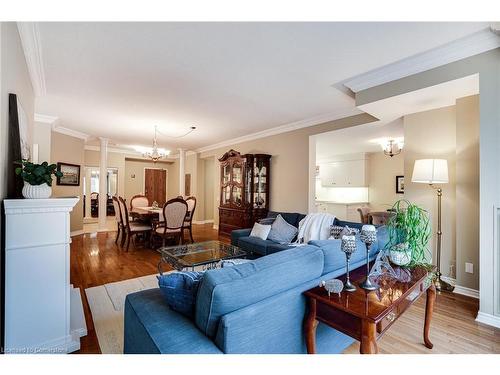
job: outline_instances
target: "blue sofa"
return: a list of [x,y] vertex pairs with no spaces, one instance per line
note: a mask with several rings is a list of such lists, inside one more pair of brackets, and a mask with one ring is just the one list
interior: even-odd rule
[[[264,256],[292,248],[292,246],[285,244],[280,244],[270,240],[263,240],[257,237],[250,237],[250,235],[252,228],[245,229],[241,229],[232,231],[231,236],[231,243],[235,246],[237,246],[243,249],[251,256]],[[299,223],[306,215],[298,213],[294,213],[276,212],[270,211],[267,217],[275,217],[279,214],[290,224],[298,228]],[[361,229],[362,225],[361,223],[342,221],[335,218],[334,225],[344,226],[347,225],[352,228]]]
[[[320,281],[337,277],[345,273],[345,256],[340,250],[340,240],[323,241],[312,241],[307,245],[277,252],[237,266],[207,271],[198,291],[194,322],[170,309],[158,288],[143,291],[127,295],[125,303],[124,342],[124,353],[306,353],[302,326],[306,308],[303,292],[318,285]],[[340,353],[353,342],[351,338],[320,323],[317,329],[317,353]],[[365,246],[357,238],[357,249],[352,258],[352,269],[364,266]],[[378,243],[373,244],[371,255],[372,260],[387,241],[386,227],[380,227]]]

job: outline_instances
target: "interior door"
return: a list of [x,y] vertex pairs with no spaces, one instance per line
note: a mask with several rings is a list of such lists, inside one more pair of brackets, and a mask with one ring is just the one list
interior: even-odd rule
[[165,169],[154,169],[146,168],[145,170],[144,191],[145,195],[148,199],[151,205],[155,200],[161,207],[166,201],[166,192],[167,174]]

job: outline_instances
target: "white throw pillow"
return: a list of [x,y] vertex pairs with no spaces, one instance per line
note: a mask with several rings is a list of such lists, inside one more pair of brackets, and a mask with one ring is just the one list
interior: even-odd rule
[[256,222],[254,225],[250,234],[250,237],[257,237],[263,239],[261,240],[266,240],[271,230],[271,225],[266,225],[260,224]]

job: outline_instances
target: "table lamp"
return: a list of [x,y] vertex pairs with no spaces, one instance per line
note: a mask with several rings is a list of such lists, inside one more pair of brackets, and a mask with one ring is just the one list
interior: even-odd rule
[[441,227],[441,212],[442,190],[441,188],[435,186],[435,184],[443,184],[448,183],[448,169],[447,160],[443,159],[421,159],[415,161],[412,178],[412,182],[429,184],[432,188],[436,189],[438,198],[438,212],[437,235],[437,267],[436,278],[434,282],[437,290],[442,292],[442,290],[452,292],[455,287],[441,279],[440,265],[442,232]]

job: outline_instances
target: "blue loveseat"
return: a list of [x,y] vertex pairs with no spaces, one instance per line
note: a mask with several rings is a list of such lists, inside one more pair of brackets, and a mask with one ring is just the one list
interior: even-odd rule
[[[288,249],[292,248],[291,246],[274,242],[270,240],[263,240],[260,238],[249,236],[251,232],[252,228],[245,229],[233,230],[231,233],[231,242],[232,244],[241,248],[247,252],[251,256],[264,256]],[[298,228],[299,223],[306,215],[298,213],[292,213],[276,212],[270,211],[267,216],[269,218],[274,218],[279,214],[290,224]]]
[[[256,237],[250,237],[250,235],[252,228],[248,228],[246,229],[241,229],[232,231],[231,236],[231,243],[235,246],[237,246],[245,250],[249,255],[258,256],[264,256],[292,248],[292,246],[285,244],[280,244],[268,239],[266,240]],[[279,214],[290,224],[298,228],[300,222],[306,215],[298,213],[294,213],[276,212],[270,211],[268,215],[270,218],[275,217]],[[353,222],[343,221],[335,218],[334,225],[345,226],[347,225],[352,228],[361,229],[362,224]]]
[[[320,281],[340,276],[345,273],[345,256],[340,250],[340,240],[323,241],[312,241],[307,245],[277,252],[240,265],[206,272],[198,291],[194,322],[170,309],[158,288],[143,291],[127,295],[125,303],[124,344],[124,353],[306,353],[302,324],[306,310],[304,291],[318,285]],[[351,338],[320,323],[317,330],[317,353],[340,353],[353,342]],[[365,247],[357,238],[357,250],[351,259],[352,269],[364,265]],[[385,226],[378,229],[378,242],[373,245],[371,255],[372,260],[387,241]]]

